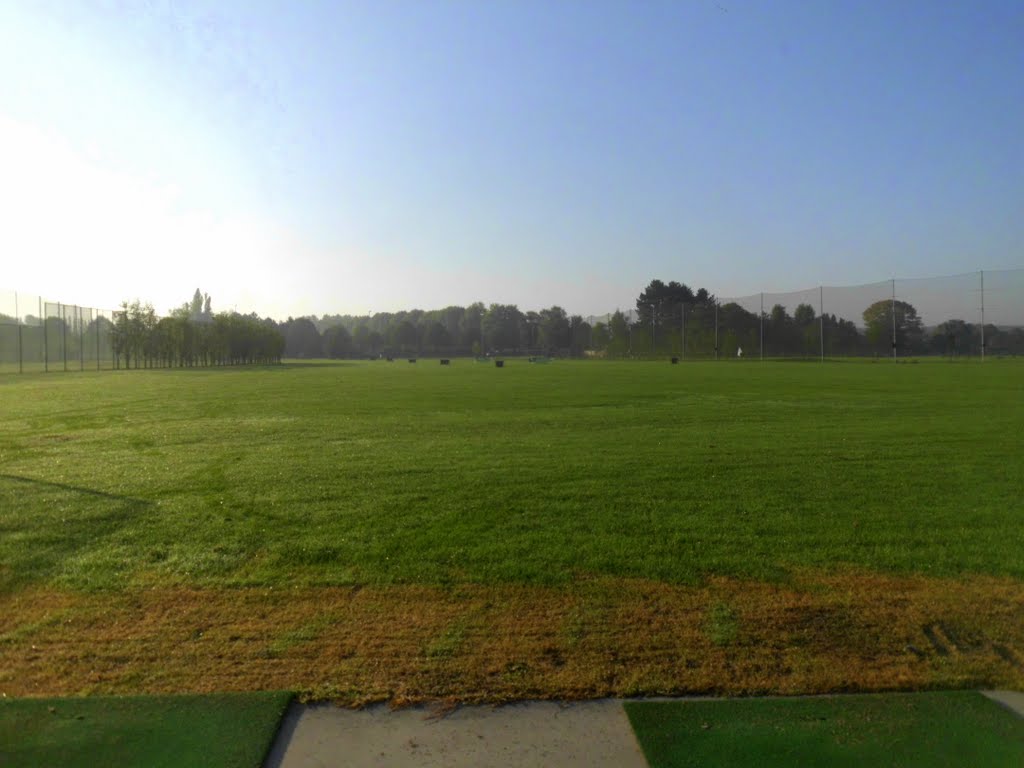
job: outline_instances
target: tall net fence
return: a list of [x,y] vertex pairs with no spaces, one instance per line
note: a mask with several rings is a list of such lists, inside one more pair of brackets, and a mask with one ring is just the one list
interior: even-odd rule
[[174,313],[168,317],[158,317],[150,306],[135,302],[118,311],[108,311],[51,301],[36,296],[0,291],[0,373],[21,372],[40,372],[267,364],[280,362],[286,341],[273,321],[234,312],[214,314],[208,311],[198,311],[192,314]]
[[[945,356],[949,357],[1024,354],[1024,270],[1005,270],[932,278],[898,279],[857,286],[823,286],[816,289],[780,294],[768,294],[721,300],[720,313],[726,315],[722,354],[739,354],[732,339],[738,328],[746,331],[749,345],[751,315],[758,325],[758,345],[749,349],[766,357],[821,357],[864,356],[868,357]],[[743,312],[723,312],[731,303],[739,306]]]
[[116,366],[113,342],[113,312],[43,300],[41,297],[0,290],[0,372],[71,371],[112,369]]
[[979,272],[943,277],[890,280],[855,286],[824,286],[782,293],[768,292],[736,297],[657,301],[628,314],[616,337],[612,315],[594,319],[602,325],[599,337],[608,339],[607,349],[611,354],[679,356],[684,359],[775,358],[906,357],[926,356],[969,357],[1024,355],[1024,269]]
[[[742,359],[821,359],[850,357],[895,358],[923,356],[966,358],[1024,355],[1024,269],[977,272],[943,277],[888,280],[856,286],[823,286],[797,291],[720,298],[691,294],[682,300],[671,298],[592,320],[589,349],[610,356],[672,355],[687,360]],[[121,313],[49,301],[35,296],[0,290],[0,373],[101,370],[120,368],[235,364],[280,360],[284,342],[264,323],[237,316],[199,318],[193,322],[153,316],[129,318]]]

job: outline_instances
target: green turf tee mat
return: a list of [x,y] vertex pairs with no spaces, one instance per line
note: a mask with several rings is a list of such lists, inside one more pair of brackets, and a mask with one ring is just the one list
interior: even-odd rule
[[26,699],[0,699],[0,766],[7,768],[54,766],[73,768],[80,766],[136,766],[185,768],[189,766],[209,766],[259,768],[269,750],[292,695],[286,691],[237,694]]
[[931,692],[915,694],[875,694],[783,699],[758,699],[656,702],[627,702],[624,707],[651,768],[694,766],[768,767],[773,766],[888,766],[936,768],[940,766],[1024,766],[1024,719],[976,692]]

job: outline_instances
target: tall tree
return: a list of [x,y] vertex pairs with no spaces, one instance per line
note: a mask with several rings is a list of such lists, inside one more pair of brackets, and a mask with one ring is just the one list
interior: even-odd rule
[[607,352],[611,337],[610,337],[608,325],[602,322],[598,322],[593,325],[591,344],[593,349],[599,352]]
[[797,325],[802,327],[812,324],[816,318],[816,314],[814,309],[810,304],[802,303],[797,306],[794,315],[794,320]]
[[540,345],[550,350],[567,349],[570,345],[570,324],[568,316],[564,309],[556,305],[540,311]]
[[967,355],[980,351],[980,330],[971,324],[959,319],[952,319],[939,324],[934,330],[930,344],[932,353],[952,356]]
[[393,340],[394,344],[405,354],[415,351],[418,345],[419,335],[415,326],[408,319],[404,319],[394,328]]
[[352,333],[352,340],[354,349],[356,353],[363,356],[375,353],[370,347],[369,341],[370,331],[366,324],[359,324]]
[[487,348],[505,350],[518,349],[521,343],[520,330],[523,323],[523,315],[515,305],[491,304],[483,318],[484,341]]
[[814,309],[810,304],[802,303],[796,307],[793,320],[796,327],[794,335],[798,336],[802,347],[802,351],[805,356],[812,356],[820,353],[821,347],[820,339],[821,323],[815,322],[817,316]]
[[859,354],[863,348],[863,339],[855,323],[851,321],[839,318],[832,314],[826,313],[823,318],[826,354],[831,356],[840,355],[852,355]]
[[289,318],[284,324],[285,348],[284,353],[287,357],[306,358],[317,358],[323,354],[322,339],[313,322],[307,316],[298,318]]
[[704,289],[700,289],[696,294],[686,285],[672,280],[667,284],[655,278],[636,299],[636,307],[639,317],[638,322],[641,326],[650,327],[653,319],[655,326],[659,328],[667,323],[673,326],[678,325],[676,321],[680,314],[680,305],[706,304],[714,298]]
[[719,327],[720,353],[727,358],[737,356],[741,348],[747,356],[754,354],[759,346],[759,317],[755,314],[748,311],[736,302],[729,302],[719,307]]
[[337,359],[349,357],[352,352],[352,339],[348,331],[344,326],[339,324],[326,329],[323,334],[322,339],[325,353],[327,357]]
[[[908,354],[919,350],[923,336],[922,322],[913,306],[905,301],[884,299],[871,304],[862,314],[865,325],[867,339],[876,353],[895,348]],[[892,337],[895,327],[895,338]],[[893,321],[895,312],[895,326]]]
[[428,346],[432,348],[435,352],[440,352],[448,348],[451,344],[451,337],[447,328],[440,322],[435,321],[427,328],[426,341]]
[[525,346],[529,349],[533,349],[541,343],[540,328],[542,320],[541,314],[536,311],[531,310],[524,313],[525,333]]
[[774,328],[782,329],[790,324],[791,319],[784,305],[779,304],[775,304],[770,311],[769,321]]
[[618,356],[625,356],[630,350],[630,326],[624,314],[620,310],[616,310],[611,317],[608,325],[610,338],[608,349],[610,354]]
[[582,352],[592,344],[592,327],[579,315],[572,315],[569,319],[569,343],[571,355],[578,356],[584,353]]
[[460,330],[460,340],[463,347],[468,349],[472,348],[477,353],[481,353],[483,349],[481,338],[484,316],[486,312],[485,305],[481,302],[475,302],[467,307],[462,319]]

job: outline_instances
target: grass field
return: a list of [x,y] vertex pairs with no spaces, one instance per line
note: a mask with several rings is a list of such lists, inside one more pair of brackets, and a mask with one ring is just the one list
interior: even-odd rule
[[[685,691],[786,692],[1024,683],[1024,397],[1024,366],[1016,361],[824,364],[563,362],[537,367],[513,358],[501,369],[469,361],[288,364],[272,368],[0,376],[0,665],[0,690],[43,693],[285,688],[350,699],[451,696],[463,698]],[[826,657],[845,651],[853,668],[838,672]]]
[[974,692],[944,692],[914,695],[867,695],[819,698],[742,700],[695,702],[627,702],[625,707],[651,768],[682,768],[689,766],[708,768],[764,768],[802,765],[825,766],[925,768],[972,766],[1008,766],[1024,764],[1024,724],[1017,715]]

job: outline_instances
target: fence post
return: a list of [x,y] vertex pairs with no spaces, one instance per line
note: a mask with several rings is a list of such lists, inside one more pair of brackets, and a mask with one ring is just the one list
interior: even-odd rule
[[681,347],[680,356],[682,360],[685,360],[685,302],[681,302]]
[[62,353],[63,370],[67,372],[67,333],[66,306],[58,302],[58,316],[61,322],[61,331]]
[[42,297],[40,295],[39,300],[39,312],[43,327],[44,343],[44,372],[48,372],[48,336],[47,319],[44,313]]
[[981,359],[983,363],[985,359],[985,319],[984,296],[984,273],[982,269],[980,272],[981,306]]
[[17,292],[15,292],[15,318],[18,330],[18,357],[19,373],[23,373],[23,351],[22,334],[21,319],[19,309]]
[[824,327],[823,304],[823,286],[819,286],[819,309],[820,331],[820,338],[821,360],[824,361]]
[[892,351],[894,362],[897,358],[897,341],[896,332],[895,283],[894,277],[891,281],[892,289],[892,302],[891,306],[892,322]]
[[716,297],[715,302],[715,345],[714,349],[716,362],[719,358],[719,329],[718,324],[719,320],[718,315],[718,301]]
[[651,306],[652,312],[652,356],[656,356],[656,321],[655,306],[652,302]]

